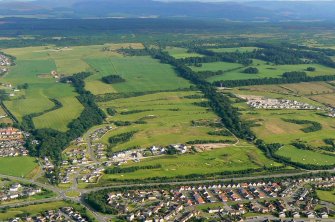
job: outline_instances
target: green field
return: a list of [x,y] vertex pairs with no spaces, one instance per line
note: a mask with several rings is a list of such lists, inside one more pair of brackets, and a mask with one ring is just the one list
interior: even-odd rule
[[250,145],[246,145],[242,146],[233,146],[215,149],[213,150],[200,153],[172,156],[168,156],[157,158],[148,159],[138,163],[132,163],[124,166],[134,166],[132,165],[141,166],[160,164],[162,167],[158,169],[148,170],[139,170],[133,173],[115,174],[105,175],[102,179],[102,181],[108,179],[141,179],[153,177],[172,177],[193,174],[206,174],[217,173],[225,171],[236,171],[248,169],[256,169],[265,166],[269,167],[274,166],[278,166],[278,164],[266,158],[262,152],[256,148]]
[[214,62],[212,63],[203,63],[201,67],[199,67],[191,66],[192,70],[197,72],[202,71],[213,71],[213,72],[221,70],[225,72],[226,72],[233,69],[237,69],[243,67],[243,65],[237,63],[219,62]]
[[[221,75],[215,76],[208,78],[208,81],[212,82],[222,80],[232,80],[247,79],[262,78],[271,77],[275,78],[276,77],[280,77],[284,72],[297,71],[305,71],[309,76],[328,75],[335,75],[335,69],[327,67],[322,65],[316,64],[307,64],[285,65],[281,65],[267,64],[265,61],[253,59],[253,64],[249,67],[255,67],[259,70],[259,74],[247,74],[242,72],[246,67],[225,73]],[[315,67],[317,71],[311,72],[306,71],[307,67]],[[211,67],[208,68],[221,67],[216,64]],[[209,71],[219,71],[214,69],[213,69]],[[223,69],[226,66],[222,65]],[[239,63],[235,65],[240,65]]]
[[35,160],[35,158],[29,157],[6,157],[4,158],[0,158],[0,174],[9,175],[11,176],[24,177],[26,176],[38,166]]
[[[104,103],[98,104],[104,109],[111,107],[117,110],[118,114],[107,119],[110,121],[128,121],[133,122],[142,119],[147,124],[133,124],[129,126],[120,127],[111,131],[102,138],[102,142],[108,144],[109,137],[122,133],[136,130],[137,132],[131,141],[118,145],[112,149],[116,151],[136,146],[147,147],[154,145],[167,145],[177,143],[182,143],[199,139],[210,140],[232,139],[236,140],[232,137],[216,136],[208,135],[208,132],[216,129],[209,126],[192,126],[191,121],[197,121],[201,120],[207,122],[214,122],[219,119],[212,111],[208,111],[205,107],[201,107],[193,104],[193,103],[202,101],[202,99],[195,99],[183,98],[186,96],[197,94],[197,92],[170,92],[166,93],[159,93],[124,99],[119,99]],[[141,112],[130,114],[122,115],[121,112],[127,112],[139,109]]]
[[333,165],[335,162],[335,156],[326,155],[321,153],[316,152],[307,150],[301,150],[289,145],[282,147],[275,153],[281,156],[286,157],[291,159],[291,161],[300,163],[305,164],[317,165],[321,166],[326,165]]
[[67,129],[67,125],[74,119],[75,119],[80,116],[80,114],[83,110],[84,108],[82,104],[74,97],[63,97],[58,100],[62,103],[63,107],[34,118],[33,117],[34,124],[36,128],[50,128],[65,132]]
[[[97,73],[86,80],[86,88],[94,94],[101,94],[113,92],[140,92],[147,91],[170,90],[181,88],[189,87],[190,83],[178,76],[170,65],[158,63],[159,61],[146,56],[139,56],[135,57],[128,57],[92,58],[86,59],[87,62]],[[108,85],[101,82],[101,77],[113,74],[119,75],[126,80],[124,83],[120,83]]]
[[325,201],[332,203],[335,203],[335,190],[331,191],[316,190],[317,195],[320,200]]
[[[3,221],[7,221],[12,218],[18,217],[19,215],[26,214],[31,215],[33,216],[44,212],[50,210],[56,210],[66,206],[78,208],[82,208],[75,204],[71,204],[63,201],[56,201],[58,202],[53,202],[38,204],[26,206],[15,208],[11,208],[5,211],[0,213],[0,220]],[[92,216],[91,214],[90,217]]]
[[203,56],[197,53],[189,53],[188,50],[189,49],[177,47],[167,47],[166,50],[170,55],[177,59],[192,57],[201,57]]
[[[115,51],[122,47],[142,48],[143,44],[128,44],[113,44],[70,47],[58,48],[54,46],[46,46],[6,49],[5,52],[16,57],[16,65],[12,67],[7,75],[1,79],[1,82],[10,83],[15,87],[20,84],[29,83],[29,88],[20,92],[15,92],[15,96],[8,101],[4,102],[7,107],[20,122],[23,116],[36,113],[41,113],[54,107],[54,103],[49,99],[57,99],[62,103],[63,108],[46,113],[41,116],[34,118],[34,122],[37,128],[42,128],[47,127],[63,131],[67,131],[67,124],[79,116],[83,108],[76,98],[77,95],[71,85],[59,83],[51,76],[51,71],[57,71],[59,75],[68,75],[84,71],[94,71],[90,65],[86,62],[86,58],[119,57],[123,57]],[[103,48],[109,48],[104,52]],[[161,74],[166,74],[167,71]],[[166,80],[171,80],[167,77]]]

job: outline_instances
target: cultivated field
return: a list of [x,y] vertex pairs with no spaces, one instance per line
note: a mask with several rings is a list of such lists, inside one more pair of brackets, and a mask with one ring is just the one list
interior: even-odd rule
[[197,53],[189,53],[187,49],[186,48],[174,47],[167,47],[166,50],[170,55],[177,59],[183,58],[194,57],[201,57],[203,56]]
[[[260,78],[273,77],[273,78],[277,77],[281,77],[284,72],[299,71],[304,71],[310,76],[327,75],[331,75],[335,74],[335,69],[327,67],[322,65],[316,64],[308,64],[286,65],[281,65],[267,64],[265,61],[253,59],[253,64],[249,67],[255,67],[259,70],[259,74],[247,74],[242,72],[246,67],[228,72],[221,75],[215,76],[208,78],[208,81],[212,82],[222,80],[228,80],[249,79]],[[317,71],[311,72],[305,70],[309,67],[315,67]],[[217,71],[221,69],[216,70],[211,71]]]
[[[162,64],[157,60],[155,60],[147,56],[135,56],[137,57],[94,58],[86,59],[86,61],[96,71],[94,76],[89,77],[86,81],[86,88],[94,94],[100,94],[118,92],[142,92],[147,91],[170,90],[181,88],[186,88],[190,86],[189,82],[177,76],[177,75],[171,66],[166,64]],[[127,81],[109,85],[101,82],[101,77],[113,74],[119,75]]]

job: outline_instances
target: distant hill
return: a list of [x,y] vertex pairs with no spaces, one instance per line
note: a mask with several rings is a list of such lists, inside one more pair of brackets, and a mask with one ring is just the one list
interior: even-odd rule
[[188,18],[217,19],[239,21],[271,21],[294,20],[331,20],[335,19],[335,1],[260,1],[234,2],[218,2],[214,3],[196,2],[187,1],[183,2],[167,2],[148,0],[46,0],[36,0],[27,2],[0,2],[0,15],[5,16],[30,16],[52,18],[65,18],[118,17],[155,17],[168,18],[175,17]]

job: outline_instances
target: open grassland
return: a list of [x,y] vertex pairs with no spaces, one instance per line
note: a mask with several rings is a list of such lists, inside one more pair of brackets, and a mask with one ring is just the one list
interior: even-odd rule
[[238,52],[236,51],[241,52],[252,52],[252,51],[260,48],[257,47],[236,47],[232,48],[212,48],[208,49],[211,50],[211,51],[220,53],[221,52]]
[[335,203],[335,190],[330,191],[316,190],[317,195],[320,200],[329,202],[331,203]]
[[[191,86],[189,82],[179,77],[170,65],[158,63],[160,62],[147,56],[137,56],[135,57],[126,57],[104,58],[90,58],[85,61],[92,66],[92,68],[96,71],[94,76],[89,77],[86,81],[87,84],[86,88],[95,94],[101,94],[113,92],[142,92],[146,91],[169,90],[188,87]],[[126,80],[125,82],[108,85],[101,82],[101,77],[116,74]]]
[[333,165],[335,162],[335,156],[326,155],[324,154],[312,151],[298,149],[292,146],[288,145],[281,148],[275,153],[279,155],[290,159],[291,159],[291,161],[300,163],[305,164],[309,164],[322,166],[327,165]]
[[33,120],[36,128],[50,128],[55,129],[61,131],[66,131],[67,129],[67,125],[74,119],[75,119],[80,116],[80,114],[83,110],[84,108],[80,102],[74,97],[64,97],[59,99],[59,103],[60,101],[62,103],[63,107],[34,118]]
[[305,82],[307,83],[289,84],[285,84],[281,85],[281,87],[290,91],[295,94],[302,95],[324,94],[333,93],[335,92],[335,88],[332,86],[324,82],[309,82],[311,83]]
[[[285,65],[277,65],[271,64],[261,60],[253,59],[253,63],[250,67],[255,67],[259,70],[259,74],[247,74],[242,72],[246,67],[228,72],[224,73],[225,74],[214,76],[207,79],[211,82],[222,80],[234,80],[245,79],[264,78],[269,77],[276,78],[280,77],[284,72],[299,71],[304,71],[310,76],[327,75],[335,75],[335,69],[327,67],[322,65],[316,64],[307,64]],[[311,72],[305,71],[308,67],[315,67],[317,71]]]
[[[137,131],[131,141],[115,146],[112,151],[122,150],[136,146],[147,147],[154,145],[166,145],[196,140],[222,140],[227,139],[236,140],[230,136],[218,136],[208,135],[208,131],[213,131],[216,129],[207,124],[215,122],[219,119],[212,111],[207,110],[207,108],[194,105],[195,102],[201,102],[203,99],[195,99],[183,98],[186,96],[202,94],[195,92],[165,92],[124,99],[119,99],[104,103],[98,104],[104,109],[112,107],[119,113],[114,116],[107,119],[110,121],[125,121],[134,122],[138,120],[144,120],[146,124],[133,124],[129,126],[120,127],[107,133],[101,140],[108,145],[108,140],[111,136],[126,132]],[[198,126],[192,126],[192,121],[201,121],[208,125]],[[141,111],[131,114],[121,114],[132,111]]]
[[191,66],[192,70],[197,72],[202,71],[213,71],[213,72],[221,70],[225,72],[229,71],[233,69],[237,69],[243,67],[243,65],[237,63],[219,62],[214,62],[212,63],[203,63],[201,67],[199,67]]
[[11,176],[24,177],[26,176],[38,166],[35,160],[35,158],[29,157],[7,157],[5,158],[0,158],[0,174],[9,175]]
[[192,53],[188,52],[188,49],[179,47],[167,47],[166,50],[170,55],[177,59],[183,58],[194,57],[201,57],[203,56],[197,53]]
[[125,165],[125,167],[132,166],[136,166],[161,165],[162,168],[146,170],[139,170],[135,172],[129,173],[106,175],[105,174],[101,181],[108,179],[142,179],[154,177],[169,177],[184,176],[192,174],[207,174],[218,173],[226,171],[236,171],[250,169],[257,169],[265,166],[269,167],[274,166],[278,166],[278,164],[266,158],[262,152],[256,148],[250,145],[247,145],[239,147],[232,146],[199,153],[173,156],[166,156],[158,158],[147,159],[139,163],[132,163]]
[[[74,73],[90,70],[90,66],[85,62],[85,58],[89,57],[116,56],[122,56],[115,51],[119,49],[131,47],[136,49],[143,48],[143,45],[139,43],[124,43],[122,44],[114,44],[96,45],[84,46],[66,47],[44,46],[35,47],[19,48],[8,49],[4,50],[7,53],[15,56],[23,60],[29,60],[33,59],[40,60],[44,60],[46,59],[54,61],[55,65],[54,70],[61,74],[70,75]],[[103,48],[109,49],[104,51]]]
[[322,94],[324,95],[319,95],[311,96],[310,98],[321,103],[326,105],[329,106],[335,107],[335,95],[333,94]]

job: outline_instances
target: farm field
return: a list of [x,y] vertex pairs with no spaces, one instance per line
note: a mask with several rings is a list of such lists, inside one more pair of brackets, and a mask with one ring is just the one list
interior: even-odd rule
[[237,52],[235,51],[244,52],[252,52],[252,51],[260,48],[257,47],[235,47],[231,48],[211,48],[207,50],[211,50],[211,51],[220,53],[221,52]]
[[250,169],[257,169],[265,166],[269,167],[274,166],[279,166],[279,164],[267,159],[262,152],[253,146],[249,145],[245,145],[243,146],[230,146],[223,148],[219,148],[209,151],[199,153],[173,156],[166,156],[158,158],[147,159],[139,163],[133,163],[125,165],[124,167],[135,166],[161,165],[161,167],[157,169],[144,170],[140,170],[130,173],[114,174],[104,175],[101,182],[110,179],[143,179],[153,177],[170,177],[183,176],[193,174],[197,174],[202,175],[227,171],[236,171]]
[[192,57],[201,57],[203,56],[197,53],[191,53],[187,51],[189,50],[185,48],[175,47],[167,47],[166,50],[170,55],[177,59]]
[[201,67],[199,67],[191,66],[192,70],[197,72],[202,71],[217,71],[221,70],[225,72],[226,72],[233,69],[237,69],[243,67],[243,65],[237,63],[221,62],[215,62],[211,63],[203,63]]
[[[335,74],[335,69],[327,67],[322,65],[316,64],[307,64],[285,65],[281,65],[267,64],[265,61],[253,59],[253,63],[250,67],[255,67],[259,70],[259,74],[247,74],[242,72],[247,67],[227,72],[221,75],[211,77],[206,80],[212,82],[222,80],[235,80],[244,79],[263,78],[270,77],[274,78],[279,77],[285,72],[298,71],[304,71],[310,76],[327,75],[331,75]],[[305,71],[309,67],[315,67],[317,71],[311,72]]]
[[322,94],[324,95],[319,95],[311,96],[310,98],[323,104],[328,105],[334,107],[335,107],[335,95],[333,94]]
[[35,158],[31,157],[7,157],[9,158],[3,157],[5,158],[0,158],[0,174],[9,175],[11,176],[24,177],[26,176],[38,166],[36,162],[35,163]]
[[[58,83],[51,75],[51,71],[57,71],[59,75],[70,75],[78,72],[87,71],[93,71],[90,65],[86,63],[85,58],[89,57],[93,58],[97,56],[104,57],[123,57],[115,51],[122,47],[143,48],[142,44],[123,44],[111,44],[87,46],[68,47],[58,48],[54,46],[46,46],[6,49],[5,52],[16,57],[16,65],[11,68],[9,73],[0,80],[6,83],[10,83],[15,87],[21,84],[28,83],[29,87],[21,92],[17,92],[10,100],[4,102],[7,107],[15,116],[20,122],[23,116],[35,113],[41,113],[54,107],[54,103],[49,99],[57,99],[64,103],[62,108],[43,115],[34,119],[34,121],[38,128],[48,127],[62,131],[66,131],[68,123],[79,115],[83,108],[78,102],[76,98],[77,94],[73,92],[74,90],[72,86],[65,84]],[[69,116],[67,111],[71,111]],[[108,50],[103,50],[104,47]]]
[[[170,65],[158,63],[160,62],[147,56],[135,56],[137,57],[105,58],[92,58],[85,60],[94,68],[96,74],[86,79],[86,88],[94,94],[100,94],[118,92],[118,93],[129,92],[143,92],[148,91],[171,90],[182,88],[186,88],[190,86],[190,83],[178,76]],[[116,74],[127,80],[124,82],[109,85],[101,82],[101,77]]]
[[[138,146],[143,147],[147,147],[155,145],[168,145],[178,143],[184,143],[188,141],[199,140],[222,140],[226,139],[235,140],[235,138],[228,136],[221,136],[209,135],[208,132],[216,130],[216,128],[209,126],[209,123],[217,122],[218,118],[213,112],[194,104],[196,102],[201,102],[203,99],[195,99],[185,98],[185,96],[196,95],[202,95],[196,92],[170,92],[158,93],[130,98],[113,100],[109,102],[99,103],[99,106],[105,109],[112,107],[117,111],[117,115],[108,118],[108,121],[134,122],[140,120],[145,121],[145,124],[133,124],[129,126],[120,126],[106,134],[102,139],[103,143],[108,144],[108,139],[112,136],[122,133],[133,131],[138,131],[130,141],[113,147],[113,152]],[[192,126],[192,121],[204,123],[203,126]]]

